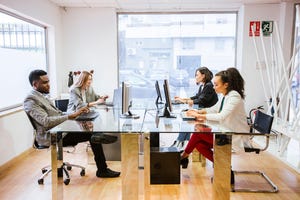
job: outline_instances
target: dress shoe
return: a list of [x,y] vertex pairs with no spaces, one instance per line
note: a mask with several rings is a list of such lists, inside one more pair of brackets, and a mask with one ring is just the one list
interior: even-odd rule
[[111,170],[108,168],[103,172],[97,171],[96,174],[97,177],[106,178],[111,178],[118,177],[120,176],[120,172],[118,172]]
[[181,164],[183,169],[186,169],[188,165],[189,161],[187,157],[182,159],[181,158],[180,164]]
[[175,142],[169,147],[177,147],[179,143],[179,141],[177,140],[173,141]]

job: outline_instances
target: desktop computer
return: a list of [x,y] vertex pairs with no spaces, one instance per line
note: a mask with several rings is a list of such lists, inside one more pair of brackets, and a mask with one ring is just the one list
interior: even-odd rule
[[180,184],[180,153],[178,148],[176,147],[152,147],[150,150],[150,184]]

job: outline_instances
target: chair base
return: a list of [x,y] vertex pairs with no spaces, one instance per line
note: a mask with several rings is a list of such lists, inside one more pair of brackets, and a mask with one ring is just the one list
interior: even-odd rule
[[[76,167],[81,169],[80,175],[83,176],[85,176],[85,168],[79,165],[71,164],[67,162],[64,162],[61,168],[58,168],[58,176],[63,176],[64,173],[66,177],[64,180],[64,184],[67,185],[70,183],[70,176],[68,172],[69,171],[73,168],[71,167]],[[47,166],[42,168],[42,174],[40,178],[38,180],[38,184],[40,184],[40,185],[44,183],[44,179],[52,170],[50,166],[49,165]]]
[[235,174],[241,173],[242,174],[257,174],[262,176],[272,188],[273,189],[268,190],[264,189],[257,189],[241,188],[236,189],[234,184],[230,187],[232,187],[232,192],[257,192],[270,193],[274,193],[278,192],[278,188],[270,179],[266,174],[260,171],[234,171]]

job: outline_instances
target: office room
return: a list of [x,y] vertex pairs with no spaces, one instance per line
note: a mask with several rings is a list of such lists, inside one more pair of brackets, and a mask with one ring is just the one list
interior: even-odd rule
[[[1,16],[0,47],[1,69],[4,69],[1,87],[6,94],[2,95],[0,107],[0,186],[0,199],[7,199],[300,199],[300,150],[298,90],[299,91],[298,32],[300,12],[296,8],[300,1],[284,0],[187,0],[144,1],[134,0],[5,0],[0,0],[0,13],[34,25],[40,28],[44,35],[44,48],[42,62],[28,62],[23,68],[22,61],[27,54],[17,54],[23,57],[17,57],[9,52],[17,49],[5,41],[5,21]],[[85,167],[85,176],[81,176],[79,170],[74,168],[70,172],[70,182],[64,185],[55,172],[46,176],[42,184],[38,183],[42,167],[53,162],[51,153],[56,151],[55,146],[41,151],[33,148],[33,128],[23,108],[23,101],[31,88],[27,78],[32,69],[42,69],[48,72],[50,87],[51,100],[69,98],[70,84],[70,71],[74,82],[79,79],[78,72],[93,70],[93,87],[98,94],[110,96],[107,101],[113,101],[114,90],[121,87],[121,82],[132,77],[141,79],[145,93],[145,97],[151,97],[154,103],[156,96],[154,83],[157,79],[169,81],[169,95],[173,100],[175,96],[189,97],[195,94],[199,86],[195,84],[195,69],[205,65],[215,74],[230,67],[238,69],[245,82],[245,95],[244,104],[247,117],[251,109],[263,106],[263,112],[274,116],[269,147],[258,154],[254,152],[233,152],[230,147],[230,156],[225,159],[232,162],[227,166],[234,171],[245,170],[263,170],[276,186],[277,192],[247,192],[233,191],[229,181],[230,174],[227,169],[224,183],[218,179],[219,161],[214,163],[193,151],[186,169],[180,168],[179,174],[180,184],[150,184],[149,149],[148,135],[141,137],[137,134],[119,136],[117,144],[103,144],[109,167],[122,173],[118,178],[99,178],[95,176],[96,166],[87,143],[77,144],[74,152],[68,153],[72,148],[64,148],[64,160],[81,165]],[[256,177],[253,182],[249,177],[235,173],[235,186],[239,186],[251,182],[249,187],[257,186],[270,188],[270,186]],[[161,40],[141,40],[156,32],[155,25],[166,22],[174,32],[166,33],[164,29],[152,38],[156,38],[160,35],[169,35]],[[170,147],[180,131],[175,134],[160,134],[160,147]],[[157,15],[142,34],[138,35],[134,27],[145,26],[143,19],[148,19]],[[265,141],[262,135],[250,139],[258,147],[264,147]],[[211,21],[217,21],[210,32],[196,32],[204,29],[202,23],[210,25]],[[132,143],[132,137],[136,140],[132,147],[137,154],[133,155],[126,147]],[[194,21],[189,18],[195,18],[195,24],[202,28],[187,29]],[[207,39],[219,34],[219,44]],[[273,28],[264,32],[260,28],[263,23]],[[171,42],[167,37],[184,38],[186,40]],[[167,21],[168,17],[174,15],[179,21]],[[4,70],[12,63],[17,63],[12,70]],[[141,50],[150,49],[147,55],[139,54]],[[133,162],[125,156],[135,156],[137,160]],[[203,39],[194,44],[198,33]],[[186,67],[180,62],[197,63]],[[229,24],[221,29],[217,29],[218,24]],[[144,119],[141,113],[137,125]],[[160,81],[160,89],[164,95],[163,85]],[[178,83],[182,75],[186,81]],[[166,48],[155,47],[155,42]],[[117,159],[112,158],[114,153],[119,154]],[[216,52],[212,47],[223,49]],[[137,24],[128,24],[130,19]],[[160,119],[160,124],[169,120]],[[228,17],[224,21],[220,14]],[[180,43],[184,44],[182,48],[177,48]],[[125,40],[126,36],[135,40]],[[100,115],[103,123],[106,118]],[[196,21],[199,17],[205,21]],[[136,106],[141,107],[139,100]]]

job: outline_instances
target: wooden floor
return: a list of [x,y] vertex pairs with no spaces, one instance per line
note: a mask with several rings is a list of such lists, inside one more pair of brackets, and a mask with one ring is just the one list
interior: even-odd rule
[[[38,185],[37,181],[41,173],[40,168],[50,162],[50,151],[43,150],[43,151],[34,150],[33,152],[25,156],[8,167],[0,167],[0,200],[29,200],[40,199],[44,200],[51,199],[51,175],[45,179],[44,185]],[[258,155],[254,154],[241,154],[232,156],[232,166],[234,170],[256,169],[263,170],[279,188],[279,193],[243,193],[231,192],[231,200],[270,200],[283,200],[281,199],[293,200],[300,199],[300,174],[267,153],[264,152]],[[74,163],[86,166],[86,176],[82,177],[79,175],[80,170],[74,168],[71,172],[71,181],[69,185],[64,187],[64,199],[72,200],[97,199],[102,200],[121,199],[121,178],[104,179],[95,177],[96,166],[88,163],[87,153],[85,151],[85,144],[78,145],[75,153],[65,153],[64,159]],[[211,178],[213,174],[212,164],[208,160],[206,166],[202,168],[199,162],[190,162],[188,169],[181,169],[181,185],[151,185],[150,191],[151,195],[150,199],[174,200],[178,199],[187,200],[212,199],[212,189]],[[248,177],[237,175],[236,180],[237,187],[246,184],[255,187],[266,187],[265,183],[261,181],[261,177],[257,177],[253,180]],[[108,161],[109,167],[114,170],[121,170],[121,164],[117,161]],[[139,199],[144,199],[141,194]]]

